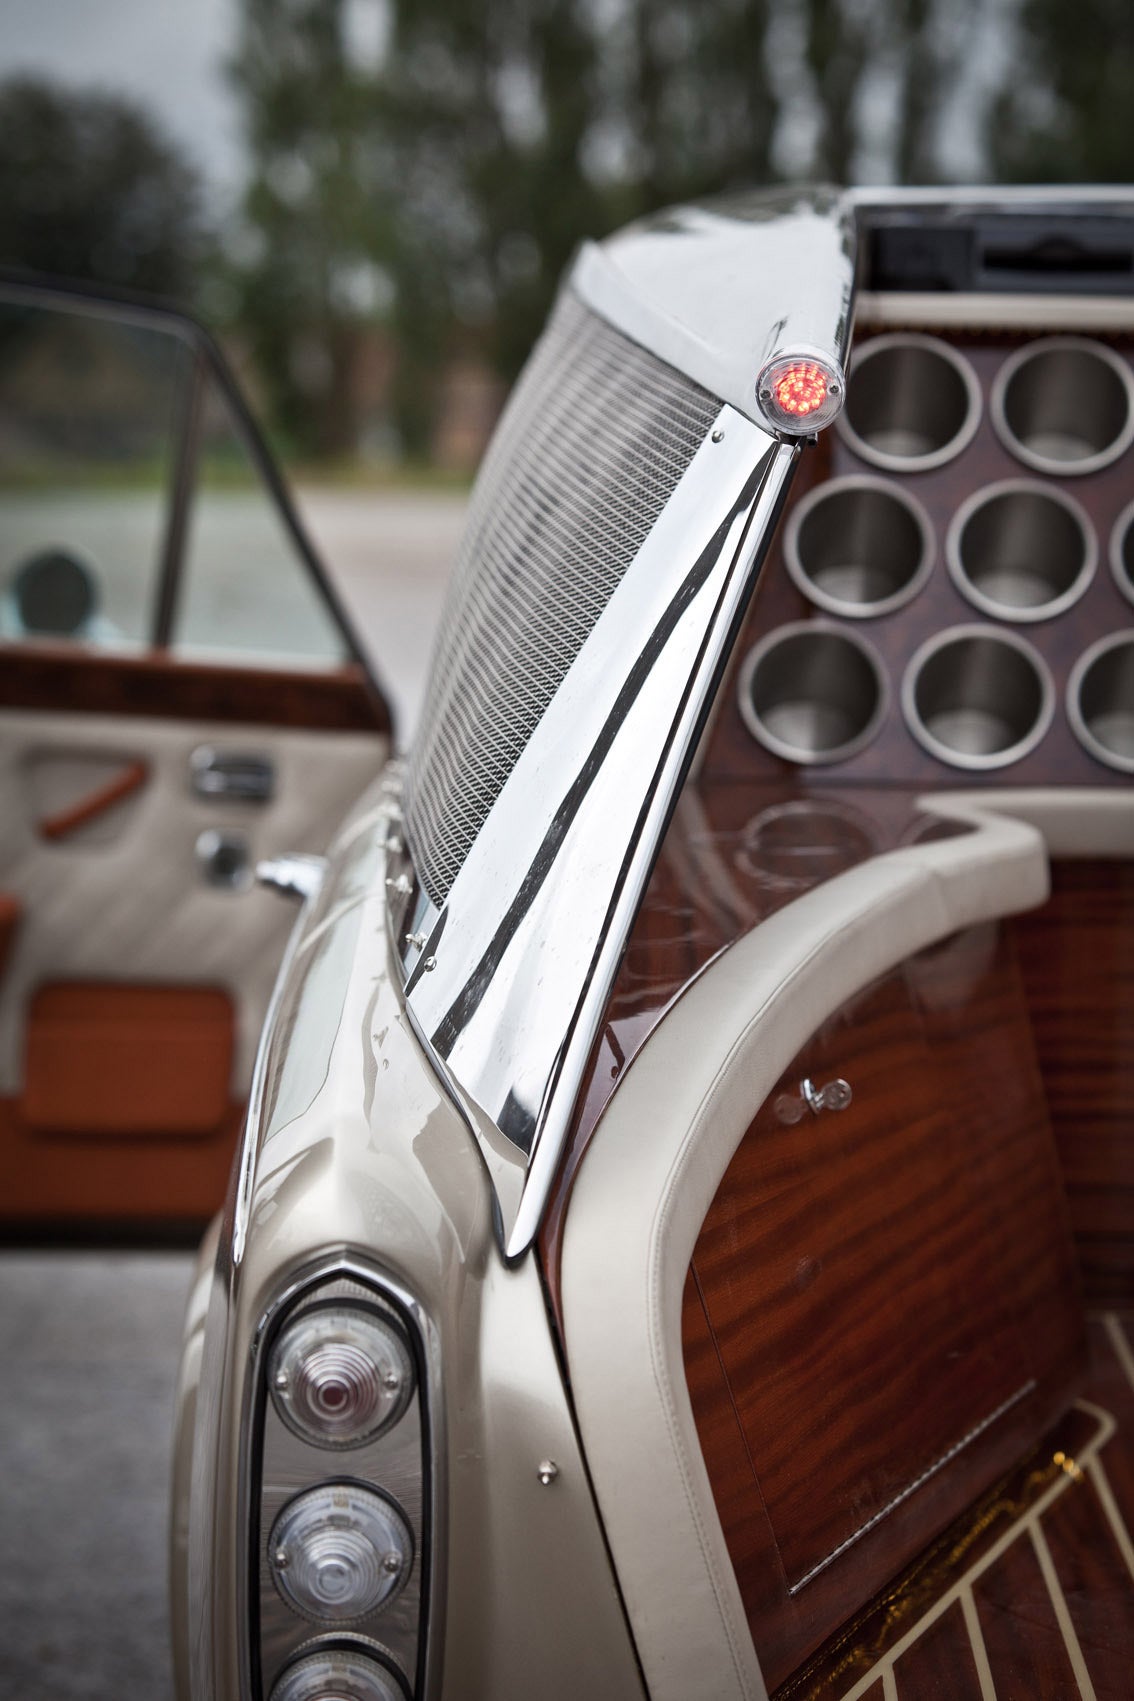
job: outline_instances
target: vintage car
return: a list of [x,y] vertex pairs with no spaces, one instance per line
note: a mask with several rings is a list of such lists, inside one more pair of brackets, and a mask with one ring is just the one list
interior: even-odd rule
[[[5,983],[9,1140],[81,1142],[97,1126],[145,1130],[106,1185],[139,1193],[138,1158],[166,1191],[243,1126],[224,1211],[207,1235],[186,1325],[171,1525],[175,1658],[182,1701],[726,1701],[1126,1695],[1134,1665],[1134,796],[1134,194],[1115,191],[788,193],[672,210],[580,252],[483,463],[438,638],[419,735],[400,759],[356,644],[317,574],[321,635],[305,657],[218,598],[209,630],[186,550],[208,423],[220,404],[251,438],[205,343],[180,322],[134,316],[133,331],[176,342],[176,465],[150,624],[127,653],[89,641],[11,647],[3,699],[12,765],[40,780],[38,828],[58,856],[115,820],[131,773],[154,839],[120,828],[78,896],[48,872],[3,878],[19,926]],[[253,1064],[248,1050],[285,899],[299,904]],[[82,755],[116,762],[99,792],[60,793]],[[164,916],[146,893],[175,863],[181,893]],[[73,1185],[90,1197],[109,1160],[95,1152]]]

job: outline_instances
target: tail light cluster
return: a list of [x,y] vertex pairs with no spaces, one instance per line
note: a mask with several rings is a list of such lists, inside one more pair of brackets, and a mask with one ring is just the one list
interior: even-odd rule
[[423,1343],[414,1320],[398,1299],[351,1275],[332,1275],[291,1300],[266,1329],[259,1368],[257,1503],[254,1507],[251,1584],[258,1610],[258,1695],[265,1701],[411,1701],[419,1686],[425,1637],[430,1505]]

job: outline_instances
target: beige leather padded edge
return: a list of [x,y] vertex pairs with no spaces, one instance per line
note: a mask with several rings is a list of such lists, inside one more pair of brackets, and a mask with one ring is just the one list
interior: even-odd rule
[[[207,886],[195,857],[196,839],[207,828],[243,833],[252,861],[289,851],[322,852],[354,801],[383,767],[389,743],[382,735],[8,710],[0,719],[0,890],[18,899],[23,912],[0,992],[0,1094],[18,1093],[22,1080],[25,1012],[34,988],[44,980],[107,980],[175,985],[216,984],[229,988],[237,1008],[238,1029],[233,1084],[234,1097],[245,1092],[273,978],[297,912],[286,898],[254,887],[236,893]],[[120,836],[111,843],[45,842],[37,835],[27,785],[28,765],[47,756],[145,758],[150,775]],[[263,805],[202,799],[190,789],[190,755],[200,745],[263,755],[276,770],[276,794]]]
[[681,1338],[682,1293],[695,1241],[725,1169],[757,1107],[806,1040],[846,1000],[906,957],[965,926],[1031,907],[1046,898],[1049,878],[1043,838],[1035,827],[993,815],[966,800],[937,799],[926,807],[973,824],[975,832],[882,855],[804,895],[739,940],[698,978],[651,1037],[614,1096],[583,1161],[569,1206],[563,1246],[562,1289],[567,1358],[578,1418],[598,1500],[652,1700],[759,1701],[766,1692],[702,1458],[684,1377]]

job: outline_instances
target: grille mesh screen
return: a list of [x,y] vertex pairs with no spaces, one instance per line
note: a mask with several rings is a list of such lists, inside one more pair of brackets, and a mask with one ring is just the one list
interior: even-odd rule
[[509,402],[477,480],[433,658],[425,709],[408,776],[407,825],[418,874],[433,903],[442,905],[462,862],[540,718],[718,413],[719,401],[609,327],[569,294],[563,295]]

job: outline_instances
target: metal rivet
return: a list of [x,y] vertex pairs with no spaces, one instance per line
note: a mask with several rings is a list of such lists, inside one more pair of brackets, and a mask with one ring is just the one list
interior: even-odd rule
[[280,1547],[275,1552],[273,1556],[273,1562],[277,1570],[286,1570],[289,1564],[289,1557],[288,1552],[285,1547]]
[[384,1557],[383,1564],[383,1568],[385,1572],[391,1575],[395,1575],[401,1570],[401,1560],[398,1554],[391,1552]]
[[437,960],[435,956],[428,956],[423,963],[423,967],[426,972],[431,972],[436,968]]
[[723,428],[718,427],[711,432],[711,442],[718,443],[723,440],[725,433]]
[[274,1379],[274,1384],[277,1389],[281,1390],[286,1390],[289,1384],[288,1374],[286,1370],[281,1369],[276,1372]]
[[537,1475],[540,1482],[543,1486],[549,1486],[556,1480],[559,1474],[559,1467],[555,1462],[549,1459],[543,1459],[537,1467]]

